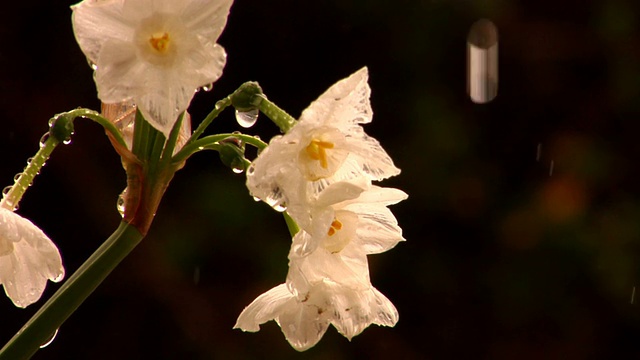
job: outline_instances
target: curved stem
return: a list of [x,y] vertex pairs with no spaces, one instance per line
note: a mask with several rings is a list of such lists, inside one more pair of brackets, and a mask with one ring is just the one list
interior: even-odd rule
[[16,208],[24,193],[32,183],[35,177],[43,166],[59,142],[55,137],[49,136],[33,158],[28,163],[24,170],[17,179],[9,192],[5,194],[0,202],[0,206],[1,206],[12,211]]
[[125,148],[127,148],[127,145],[121,133],[115,126],[111,121],[101,115],[97,112],[93,110],[82,108],[72,110],[66,113],[64,113],[73,118],[77,117],[81,117],[89,119],[101,125],[106,131],[112,135],[115,140]]
[[254,136],[237,133],[226,133],[224,134],[210,135],[195,141],[184,146],[172,159],[172,163],[177,164],[182,162],[195,153],[228,138],[236,138],[261,150],[265,148],[268,144]]
[[135,247],[143,237],[137,229],[122,221],[116,230],[95,252],[56,292],[7,344],[0,351],[0,360],[28,359],[37,351],[42,344],[46,343],[61,325],[95,289],[107,276]]
[[199,138],[214,119],[227,107],[231,105],[231,99],[229,95],[223,99],[217,102],[216,103],[214,108],[205,118],[199,125],[197,129],[193,133],[187,142],[187,145],[195,141]]
[[280,129],[284,133],[288,132],[295,124],[298,121],[294,118],[285,111],[266,98],[267,97],[261,94],[259,95],[255,95],[261,98],[261,100],[258,105],[258,109],[273,121]]

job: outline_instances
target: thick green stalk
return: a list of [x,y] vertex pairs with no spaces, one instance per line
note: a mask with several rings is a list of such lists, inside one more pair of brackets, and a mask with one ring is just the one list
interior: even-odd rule
[[42,307],[0,351],[0,360],[17,360],[28,359],[38,350],[40,346],[48,341],[61,325],[112,271],[134,248],[140,242],[143,237],[136,228],[123,221],[117,229],[96,251],[56,292]]

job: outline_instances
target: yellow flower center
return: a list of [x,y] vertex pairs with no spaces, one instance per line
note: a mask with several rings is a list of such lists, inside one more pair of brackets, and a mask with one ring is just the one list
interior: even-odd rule
[[313,139],[310,143],[305,150],[307,154],[311,159],[320,161],[320,166],[324,169],[328,169],[327,149],[332,149],[334,146],[334,144],[330,142]]
[[154,34],[149,40],[150,43],[153,48],[157,51],[161,53],[167,52],[166,51],[170,42],[169,34],[165,32],[161,34]]
[[335,219],[334,220],[333,222],[332,222],[328,231],[328,236],[332,236],[336,234],[337,231],[341,230],[343,225],[342,224],[339,220]]

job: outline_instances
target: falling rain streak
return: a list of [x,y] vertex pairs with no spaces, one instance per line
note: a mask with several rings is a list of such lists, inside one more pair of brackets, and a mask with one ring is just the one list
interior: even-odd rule
[[632,288],[630,303],[630,304],[634,304],[635,300],[635,296],[636,288],[634,285]]
[[467,91],[472,101],[475,103],[481,104],[489,102],[496,97],[498,88],[498,34],[496,26],[490,21],[486,19],[480,19],[473,24],[469,31],[467,39]]

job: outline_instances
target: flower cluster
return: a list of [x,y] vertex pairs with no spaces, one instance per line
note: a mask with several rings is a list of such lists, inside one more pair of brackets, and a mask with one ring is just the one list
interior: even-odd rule
[[332,86],[303,112],[298,122],[286,134],[273,138],[266,149],[254,160],[247,173],[247,185],[251,194],[279,210],[285,210],[301,229],[294,235],[289,257],[289,270],[286,282],[262,294],[241,312],[235,327],[247,331],[258,331],[260,324],[274,319],[280,326],[290,344],[300,352],[317,344],[330,324],[350,340],[371,324],[394,326],[398,319],[397,310],[387,298],[372,286],[369,276],[367,255],[385,252],[403,240],[402,231],[387,206],[408,198],[406,194],[400,190],[375,186],[371,182],[399,174],[399,170],[377,141],[366,134],[360,125],[372,121],[367,67]]

